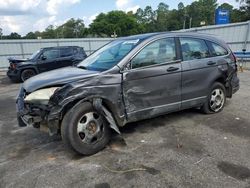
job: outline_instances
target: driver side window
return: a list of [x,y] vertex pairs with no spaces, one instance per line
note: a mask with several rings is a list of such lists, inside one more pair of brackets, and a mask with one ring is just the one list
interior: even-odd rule
[[50,60],[54,59],[59,58],[59,53],[60,55],[59,50],[47,50],[46,52],[45,50],[41,56],[46,58],[46,60]]
[[133,58],[131,62],[132,68],[133,69],[141,67],[149,66],[151,65],[164,63],[176,60],[176,56],[175,43],[174,38],[164,38],[166,39],[161,39],[151,43],[148,45],[143,49]]

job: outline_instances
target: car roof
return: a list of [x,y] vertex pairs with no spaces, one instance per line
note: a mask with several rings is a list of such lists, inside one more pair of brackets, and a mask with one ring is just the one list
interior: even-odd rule
[[50,47],[40,48],[43,49],[54,49],[67,48],[82,48],[78,46],[53,46],[55,47]]
[[181,31],[177,32],[165,32],[149,33],[136,35],[125,37],[118,38],[118,39],[129,40],[134,40],[138,39],[140,40],[144,40],[157,37],[164,36],[169,36],[176,37],[183,36],[196,37],[204,39],[208,39],[213,40],[220,41],[215,35],[202,33],[196,32],[186,32]]

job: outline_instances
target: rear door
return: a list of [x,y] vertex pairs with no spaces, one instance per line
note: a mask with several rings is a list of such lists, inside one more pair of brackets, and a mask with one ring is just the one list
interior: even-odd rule
[[124,101],[126,109],[128,121],[135,121],[148,118],[169,112],[179,110],[181,103],[181,64],[179,60],[177,60],[175,40],[174,38],[164,38],[152,42],[145,47],[134,56],[129,62],[130,68],[123,72],[123,80],[122,85]]
[[74,52],[72,47],[62,47],[64,48],[60,48],[60,64],[57,64],[61,67],[72,66],[74,61]]
[[59,49],[53,48],[51,49],[45,49],[41,54],[38,60],[38,68],[40,72],[43,72],[55,69],[60,67],[60,61],[59,63],[60,57],[60,53]]
[[211,54],[206,41],[202,39],[198,38],[184,37],[179,37],[182,55],[183,62],[182,60],[182,64],[182,105],[182,109],[188,108],[194,106],[204,103],[209,92],[211,85],[212,80],[216,77],[218,72],[217,63],[211,55]]

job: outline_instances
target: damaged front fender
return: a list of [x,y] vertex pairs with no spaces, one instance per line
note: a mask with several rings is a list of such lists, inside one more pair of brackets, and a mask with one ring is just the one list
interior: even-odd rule
[[48,119],[49,125],[56,121],[59,122],[57,127],[53,125],[56,129],[60,129],[60,123],[67,111],[80,102],[88,101],[92,103],[96,110],[105,117],[110,124],[110,127],[116,131],[116,132],[120,133],[118,127],[122,126],[126,124],[125,111],[124,104],[122,100],[121,81],[121,73],[115,74],[102,74],[93,78],[89,79],[84,79],[77,82],[70,83],[59,89],[55,93],[50,99],[49,104],[52,107],[48,115]]
[[103,100],[99,98],[95,98],[93,101],[93,105],[94,107],[97,111],[98,112],[106,118],[106,119],[109,123],[110,127],[118,133],[121,134],[118,127],[117,126],[114,119],[112,115],[104,105],[103,107],[102,101]]

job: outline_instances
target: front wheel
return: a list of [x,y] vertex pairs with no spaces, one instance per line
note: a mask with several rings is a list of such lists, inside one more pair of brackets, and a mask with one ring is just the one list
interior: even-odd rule
[[218,82],[215,82],[212,87],[208,96],[207,100],[201,108],[204,113],[209,114],[213,113],[217,113],[223,110],[224,106],[225,106],[226,98],[226,94],[224,85]]
[[101,115],[95,111],[91,103],[86,102],[84,103],[80,103],[73,107],[70,111],[66,113],[62,122],[61,128],[61,132],[63,141],[68,147],[70,149],[84,155],[91,155],[96,153],[104,148],[109,141],[110,135],[110,128],[108,127],[106,119]]
[[36,72],[32,69],[26,69],[24,70],[23,70],[20,77],[22,82],[23,82],[28,79],[36,75]]

